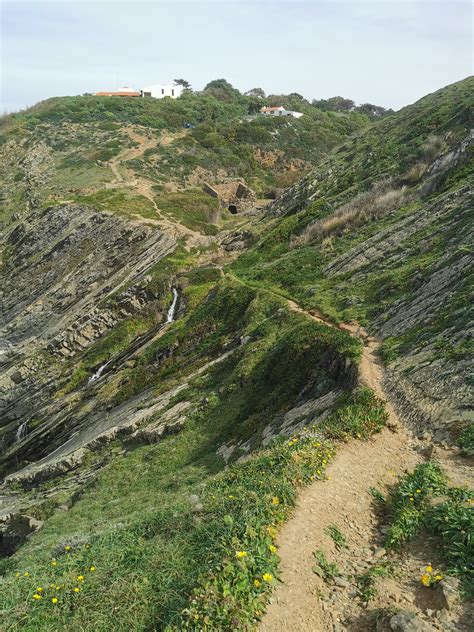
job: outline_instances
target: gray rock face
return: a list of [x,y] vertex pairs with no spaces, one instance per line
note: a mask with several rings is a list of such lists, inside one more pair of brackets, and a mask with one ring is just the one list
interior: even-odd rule
[[[438,190],[455,167],[462,168],[469,158],[472,141],[470,136],[431,164],[418,191],[418,201],[406,212],[385,223],[367,238],[356,241],[354,246],[332,259],[323,272],[336,287],[346,288],[349,283],[360,289],[361,296],[347,292],[347,306],[364,304],[364,292],[377,292],[377,284],[387,283],[393,291],[388,301],[380,292],[380,305],[371,319],[370,333],[381,339],[394,338],[405,346],[388,365],[385,388],[403,418],[415,428],[436,430],[449,445],[451,428],[472,418],[472,383],[473,363],[466,350],[474,334],[474,322],[469,310],[469,281],[474,261],[472,246],[474,238],[472,227],[473,190],[470,185],[453,186],[444,193],[428,198],[428,194]],[[327,195],[337,205],[356,194],[349,188],[343,191],[337,180],[343,176],[336,161],[330,159],[289,189],[267,209],[270,216],[286,216],[302,210],[314,201]],[[400,276],[402,291],[397,295],[397,269]],[[337,194],[335,201],[330,197]]]
[[460,584],[458,578],[445,576],[439,584],[439,590],[441,591],[442,607],[450,611],[453,607],[459,600],[460,590],[459,592]]
[[12,555],[15,551],[25,540],[29,535],[40,528],[43,523],[35,518],[19,513],[0,517],[0,558]]
[[[148,295],[145,271],[175,248],[176,243],[172,237],[143,222],[123,219],[111,213],[97,212],[89,207],[68,204],[29,212],[3,239],[9,255],[6,263],[0,270],[0,297],[2,308],[0,315],[0,460],[7,463],[11,459],[18,460],[18,448],[29,453],[36,436],[29,424],[48,410],[52,420],[62,418],[71,413],[71,403],[50,400],[60,382],[63,362],[84,350],[122,320],[150,307],[156,297]],[[16,433],[23,422],[28,422],[21,436]]]
[[[437,241],[442,234],[451,235],[451,242],[428,274],[412,281],[413,290],[382,311],[373,321],[372,332],[382,339],[393,336],[402,336],[417,329],[428,329],[447,308],[456,292],[460,293],[473,267],[474,258],[469,247],[473,237],[469,221],[473,200],[472,191],[466,186],[435,198],[404,218],[359,244],[333,261],[324,272],[333,279],[349,274],[352,281],[364,280],[374,269],[383,271],[402,267],[411,257],[418,256],[418,242],[414,237],[422,233],[427,244],[426,253],[430,251],[429,243]],[[444,434],[451,424],[470,417],[471,389],[466,379],[472,369],[472,359],[439,352],[440,348],[453,348],[469,340],[474,335],[474,321],[467,319],[460,325],[456,323],[460,311],[451,319],[445,318],[445,326],[432,335],[422,338],[390,364],[386,378],[386,389],[396,403],[404,419],[417,428],[444,426]],[[468,304],[460,310],[468,314]]]
[[393,616],[390,620],[390,627],[393,632],[434,632],[434,628],[430,625],[415,615],[414,613],[403,611]]

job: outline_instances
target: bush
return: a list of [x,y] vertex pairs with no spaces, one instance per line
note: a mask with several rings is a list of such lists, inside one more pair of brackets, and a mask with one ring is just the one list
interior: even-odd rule
[[393,188],[391,180],[382,180],[375,184],[370,191],[362,192],[340,207],[332,214],[309,225],[302,234],[294,241],[299,245],[318,239],[324,238],[333,235],[339,235],[346,230],[362,225],[371,220],[378,219],[399,208],[407,198],[407,192],[405,187]]
[[472,421],[468,426],[461,431],[458,438],[458,444],[461,448],[463,453],[467,456],[474,456],[474,424]]

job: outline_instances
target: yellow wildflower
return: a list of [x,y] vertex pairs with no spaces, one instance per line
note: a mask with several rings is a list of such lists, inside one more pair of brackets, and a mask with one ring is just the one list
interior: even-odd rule
[[441,581],[443,578],[443,576],[439,574],[437,574],[434,579],[437,581]]
[[83,582],[85,578],[84,577],[83,575],[79,575],[78,577],[77,575],[77,580],[81,582]]
[[270,552],[272,553],[276,553],[277,549],[277,547],[273,545],[271,545],[268,547]]
[[236,553],[236,557],[240,559],[243,558],[247,557],[247,555],[248,555],[246,551],[237,551]]
[[421,583],[425,586],[430,586],[431,580],[431,579],[430,575],[426,574],[423,574],[421,578]]
[[51,600],[53,604],[56,604],[58,601],[57,597],[53,597]]
[[51,564],[53,565],[51,566],[57,566],[57,562],[56,560],[52,560]]
[[79,587],[75,587],[74,590],[75,593],[79,593],[80,592],[80,588]]
[[17,571],[15,575],[17,578],[20,577],[20,573],[18,572]]
[[89,570],[92,572],[94,572],[96,570],[95,566],[91,566]]
[[44,590],[43,589],[42,587],[37,587],[37,592],[40,593]]
[[426,570],[428,573],[433,571],[433,569],[431,565],[429,564],[426,568]]
[[277,531],[275,527],[271,526],[267,527],[267,532],[273,540],[274,538],[275,540],[277,533]]
[[261,583],[258,579],[255,579],[254,581],[254,585],[256,588],[260,587]]
[[72,548],[68,545],[66,545],[65,548],[66,551],[68,551]]
[[55,588],[56,590],[60,590],[60,586],[58,585],[56,585]]
[[42,598],[41,595],[37,594],[34,594],[33,597],[33,599],[38,600],[40,600]]
[[422,490],[421,489],[417,489],[416,492],[417,493],[421,493]]
[[271,582],[273,578],[273,575],[270,573],[264,573],[262,577],[264,581],[269,582]]
[[274,496],[271,501],[273,505],[279,505],[280,503],[280,501],[278,497]]
[[29,572],[24,572],[24,577],[28,577],[29,576]]

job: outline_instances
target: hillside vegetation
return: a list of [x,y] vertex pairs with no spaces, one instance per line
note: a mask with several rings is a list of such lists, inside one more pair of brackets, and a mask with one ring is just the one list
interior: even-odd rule
[[[463,600],[472,589],[468,535],[472,532],[472,493],[463,487],[472,450],[470,408],[472,333],[469,328],[469,293],[472,276],[472,149],[469,118],[474,100],[474,82],[467,78],[388,116],[328,111],[289,94],[284,104],[304,112],[302,119],[271,120],[255,115],[263,100],[241,94],[220,79],[175,101],[101,99],[90,96],[52,99],[2,121],[3,264],[0,269],[5,310],[0,332],[2,348],[0,463],[5,480],[0,488],[1,551],[0,606],[7,630],[256,630],[281,573],[277,536],[304,487],[325,485],[326,470],[353,441],[359,462],[379,435],[379,459],[394,457],[382,449],[386,434],[410,431],[404,450],[414,452],[409,463],[426,462],[405,474],[386,491],[362,489],[375,500],[365,513],[373,533],[384,519],[383,560],[368,564],[369,549],[352,550],[342,531],[358,529],[359,515],[327,529],[342,564],[363,557],[363,571],[343,571],[314,543],[318,589],[311,597],[325,605],[326,621],[337,604],[327,596],[347,591],[347,631],[359,624],[387,631],[395,607],[388,597],[400,585],[411,596],[419,538],[443,574],[461,578],[447,622],[456,626],[467,613]],[[201,189],[205,180],[215,184],[241,178],[267,201],[233,216]],[[412,599],[413,613],[441,629],[438,619]],[[313,522],[328,521],[332,505],[314,507]],[[364,469],[390,470],[392,464],[383,460]],[[442,590],[433,578],[432,596]],[[387,581],[377,598],[376,583]]]
[[39,181],[35,182],[35,195],[45,202],[74,197],[79,193],[95,193],[114,181],[106,162],[115,159],[125,147],[136,147],[139,140],[145,137],[149,141],[126,166],[135,177],[143,177],[155,187],[155,192],[181,190],[201,184],[206,180],[219,182],[231,177],[243,179],[263,198],[272,197],[291,184],[335,146],[368,123],[367,115],[354,112],[325,112],[297,99],[296,106],[305,113],[301,119],[271,119],[257,113],[266,100],[245,96],[229,86],[225,92],[209,89],[200,93],[186,92],[177,100],[107,98],[90,96],[51,98],[23,112],[3,117],[0,127],[0,136],[7,167],[3,187],[12,194],[4,202],[4,214],[26,197],[29,177],[25,170],[31,160],[25,164],[21,157],[27,148],[34,151],[32,159],[40,173]]

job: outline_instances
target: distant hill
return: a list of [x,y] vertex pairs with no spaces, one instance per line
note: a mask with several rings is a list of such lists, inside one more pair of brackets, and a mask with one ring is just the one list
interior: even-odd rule
[[[273,119],[257,114],[260,108],[267,100],[243,95],[231,87],[223,91],[219,80],[217,89],[212,83],[201,93],[185,92],[180,99],[135,99],[87,96],[51,98],[36,105],[26,111],[4,117],[0,125],[0,142],[7,143],[10,138],[18,148],[18,153],[10,152],[11,165],[5,165],[17,184],[21,181],[16,165],[26,147],[38,148],[48,163],[43,186],[37,187],[36,193],[43,201],[68,198],[81,193],[92,194],[101,190],[112,177],[108,168],[101,163],[111,160],[133,142],[125,128],[150,138],[146,151],[127,165],[137,176],[146,178],[158,190],[176,191],[202,185],[204,181],[219,182],[231,178],[241,178],[263,198],[273,198],[319,161],[335,146],[369,123],[368,117],[359,113],[324,112],[306,103],[297,103],[304,115],[301,119]],[[9,190],[6,184],[8,173],[4,175],[4,191]]]

